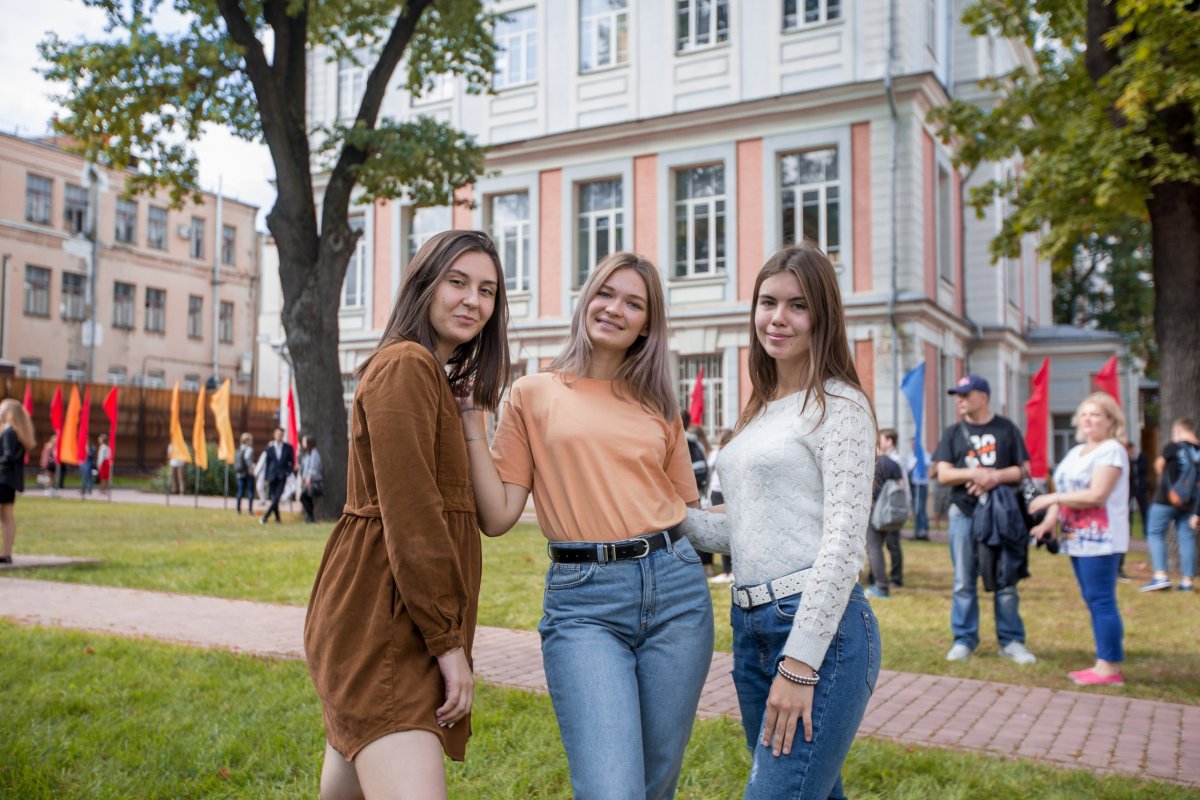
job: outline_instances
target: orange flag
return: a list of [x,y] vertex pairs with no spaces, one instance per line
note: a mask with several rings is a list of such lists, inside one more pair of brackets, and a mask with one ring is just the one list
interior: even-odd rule
[[77,385],[72,385],[71,392],[59,441],[59,462],[63,464],[77,465],[81,462],[78,450],[78,438],[81,408],[81,401]]
[[202,384],[198,394],[194,419],[192,439],[194,462],[197,468],[204,470],[208,469],[207,448],[205,433],[205,389]]
[[230,418],[230,403],[231,381],[227,378],[218,391],[214,393],[209,403],[214,416],[218,435],[218,446],[217,455],[220,460],[233,465],[236,449]]
[[170,433],[171,439],[170,444],[171,458],[191,464],[192,459],[183,436],[179,415],[179,384],[177,380],[172,391],[171,406]]

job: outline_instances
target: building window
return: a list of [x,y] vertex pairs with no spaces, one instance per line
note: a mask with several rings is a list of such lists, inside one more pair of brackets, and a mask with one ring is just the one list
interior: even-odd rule
[[197,259],[203,259],[205,255],[204,240],[205,242],[205,221],[200,218],[193,217],[191,221],[190,234],[190,246],[189,253],[192,258]]
[[85,292],[86,276],[76,273],[64,272],[62,276],[62,296],[61,303],[62,319],[67,320],[81,320],[85,319],[86,303]]
[[360,105],[365,89],[365,85],[369,69],[362,63],[366,51],[356,52],[355,57],[341,56],[338,61],[338,94],[337,99],[338,119],[344,121],[352,120],[357,117]]
[[182,381],[181,388],[183,391],[198,392],[201,384],[201,377],[197,374],[185,374]]
[[117,282],[114,284],[113,301],[113,328],[130,329],[134,328],[135,302],[135,285]]
[[167,209],[162,207],[150,206],[148,210],[147,241],[148,246],[157,249],[166,250],[167,217]]
[[677,0],[677,52],[685,52],[712,46],[727,41],[729,34],[729,17],[728,0]]
[[426,80],[419,93],[411,95],[411,105],[415,106],[447,101],[454,97],[455,79],[453,74],[438,73],[427,76]]
[[234,304],[231,302],[221,301],[219,308],[219,341],[223,343],[233,343],[233,328]]
[[529,268],[530,209],[528,192],[516,192],[490,196],[488,203],[491,233],[501,258],[505,276],[505,284],[508,291],[527,291],[530,285]]
[[202,338],[202,316],[203,298],[195,295],[189,295],[188,302],[188,309],[187,330],[189,338]]
[[497,22],[495,30],[496,58],[493,87],[497,90],[535,82],[537,78],[537,47],[536,10],[531,7],[505,13]]
[[82,383],[86,381],[86,362],[78,361],[68,361],[65,368],[64,379],[68,383]]
[[582,286],[593,266],[609,254],[623,249],[623,195],[621,178],[580,184],[578,189],[579,195],[578,248],[574,289]]
[[580,0],[580,68],[582,72],[609,67],[626,63],[628,59],[628,21],[627,0]]
[[343,287],[342,308],[361,308],[365,302],[365,295],[364,286],[366,277],[367,247],[366,237],[361,235],[364,230],[364,217],[360,215],[350,216],[348,222],[351,230],[360,233],[356,241],[355,248],[348,264]]
[[788,244],[809,241],[815,244],[836,264],[840,259],[840,199],[837,151],[835,147],[786,155],[780,159],[780,176],[783,243]]
[[839,19],[841,10],[841,0],[783,0],[783,30],[788,31],[795,30],[806,26]]
[[162,389],[165,388],[165,374],[163,370],[159,369],[151,369],[146,371],[143,381],[143,385],[148,388]]
[[136,236],[137,204],[131,200],[117,199],[116,206],[115,238],[117,242],[134,243]]
[[1051,465],[1051,469],[1065,458],[1067,454],[1076,444],[1076,430],[1072,422],[1073,414],[1052,414],[1053,436],[1053,448],[1054,464]]
[[952,244],[953,210],[952,183],[950,173],[945,167],[937,165],[937,185],[935,223],[937,227],[937,253],[938,275],[950,283],[954,281]]
[[434,235],[452,227],[452,211],[447,205],[436,207],[411,207],[408,212],[407,261],[411,262],[417,251]]
[[344,399],[348,402],[352,401],[357,390],[360,380],[359,376],[354,373],[341,373]]
[[88,191],[83,187],[69,183],[65,185],[64,206],[64,227],[69,233],[80,234],[84,232],[86,228],[89,202]]
[[718,430],[725,427],[724,404],[723,357],[719,354],[706,354],[697,356],[680,357],[678,361],[677,382],[677,393],[681,410],[688,410],[699,370],[703,366],[703,376],[702,383],[704,399],[702,417],[702,425],[709,434],[715,435]]
[[27,177],[26,186],[26,202],[25,219],[30,222],[40,224],[50,224],[51,218],[52,190],[52,179],[29,173]]
[[24,290],[24,313],[29,316],[49,317],[49,301],[51,277],[51,273],[49,269],[33,266],[26,266]]
[[726,203],[723,165],[717,164],[676,171],[675,176],[675,278],[684,278],[724,273],[726,265],[726,244],[725,227]]
[[165,306],[166,290],[147,288],[145,300],[145,331],[150,332],[163,333],[165,329]]
[[39,378],[41,375],[41,359],[37,357],[21,357],[17,367],[17,377],[24,378]]
[[116,386],[123,386],[127,384],[127,373],[126,368],[119,366],[110,366],[107,371],[106,379],[108,384]]
[[225,224],[222,229],[222,263],[226,265],[235,265],[235,260],[236,228]]

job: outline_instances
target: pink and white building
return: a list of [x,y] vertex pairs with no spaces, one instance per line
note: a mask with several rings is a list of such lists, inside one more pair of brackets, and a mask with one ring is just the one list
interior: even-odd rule
[[[671,347],[681,400],[685,402],[701,365],[706,383],[705,423],[709,430],[732,426],[750,390],[746,369],[750,296],[757,269],[780,244],[802,234],[818,242],[837,263],[858,368],[876,403],[881,426],[896,425],[906,441],[914,428],[909,408],[894,390],[904,372],[926,361],[926,446],[954,419],[945,390],[967,367],[992,381],[994,409],[1023,423],[1028,379],[1046,352],[1057,352],[1052,334],[1032,348],[1028,332],[1052,326],[1050,265],[1037,257],[1033,238],[1023,243],[1022,257],[992,264],[987,249],[1005,210],[996,205],[980,220],[962,202],[971,186],[1013,173],[1015,164],[993,164],[967,175],[957,170],[925,117],[952,96],[980,96],[977,80],[1032,61],[1018,42],[972,38],[960,22],[963,4],[946,0],[503,0],[492,5],[508,17],[497,25],[498,67],[492,96],[468,95],[451,75],[418,98],[396,84],[385,98],[381,116],[402,119],[425,114],[464,128],[489,147],[488,177],[460,191],[475,207],[415,208],[402,202],[378,202],[353,210],[364,234],[342,291],[342,371],[349,374],[378,339],[411,253],[432,233],[452,226],[487,229],[501,248],[509,290],[513,354],[518,374],[539,370],[561,347],[582,279],[599,257],[619,247],[644,253],[662,268],[671,317]],[[354,117],[366,70],[317,47],[309,55],[309,105],[313,125]],[[1054,400],[1069,412],[1088,389],[1072,383]]]

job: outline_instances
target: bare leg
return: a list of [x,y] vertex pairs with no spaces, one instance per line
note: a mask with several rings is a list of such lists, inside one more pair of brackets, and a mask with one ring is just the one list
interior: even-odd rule
[[11,556],[14,544],[16,531],[15,514],[15,503],[0,505],[0,529],[2,529],[2,549],[0,549],[0,555],[7,556]]
[[363,795],[354,765],[347,761],[327,743],[320,780],[320,800],[363,800]]
[[447,800],[447,790],[441,742],[436,735],[427,731],[405,731],[387,735],[373,742],[360,751],[353,763],[364,797],[368,800]]

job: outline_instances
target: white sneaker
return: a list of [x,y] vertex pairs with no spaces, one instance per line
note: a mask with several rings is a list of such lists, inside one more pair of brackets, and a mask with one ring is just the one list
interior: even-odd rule
[[1012,641],[1000,650],[1000,655],[1008,658],[1020,665],[1027,665],[1036,663],[1037,659],[1025,646],[1022,642]]
[[968,646],[962,643],[955,643],[947,653],[945,657],[947,661],[964,661],[971,655],[972,651]]

